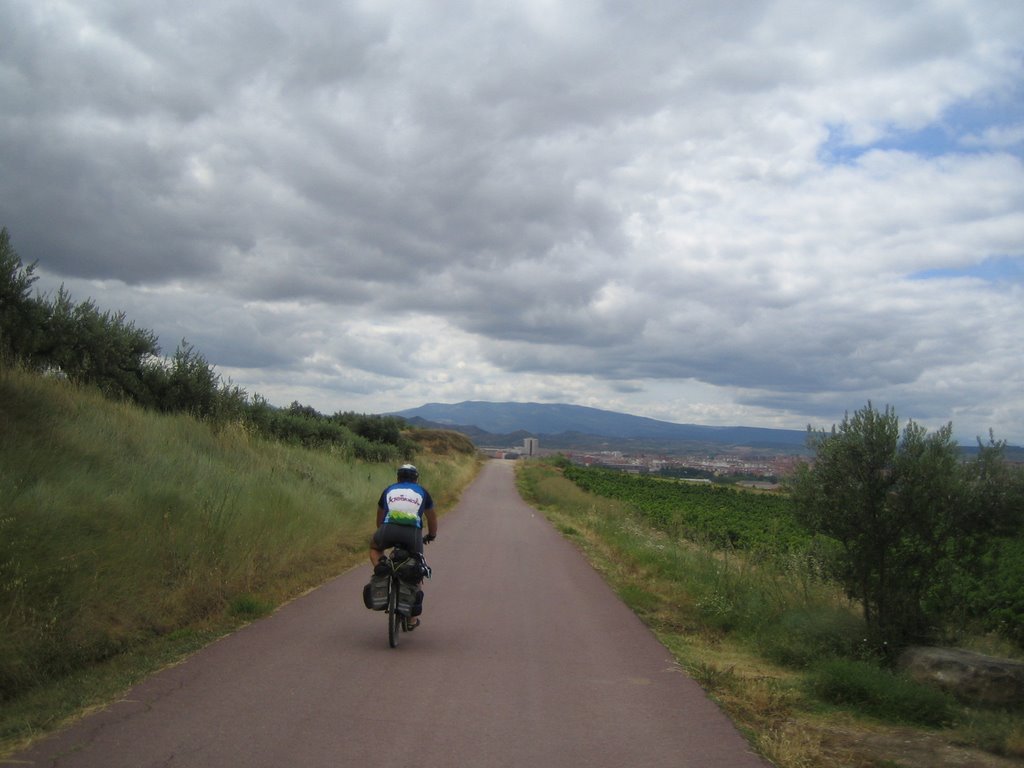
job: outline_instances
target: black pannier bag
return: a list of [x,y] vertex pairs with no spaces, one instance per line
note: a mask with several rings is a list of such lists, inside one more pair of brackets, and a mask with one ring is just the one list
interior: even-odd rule
[[369,584],[365,585],[363,595],[364,603],[368,609],[380,611],[387,608],[389,586],[390,576],[384,575],[374,575]]
[[[406,582],[400,582],[397,599],[397,607],[399,612],[407,616],[417,616],[422,609],[422,600],[423,592],[417,588],[417,585]],[[414,612],[416,608],[420,609]]]

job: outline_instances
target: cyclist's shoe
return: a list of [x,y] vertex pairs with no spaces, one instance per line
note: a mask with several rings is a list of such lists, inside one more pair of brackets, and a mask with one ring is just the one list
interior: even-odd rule
[[385,575],[389,573],[391,569],[387,557],[382,557],[374,568],[374,573],[378,575]]
[[419,618],[411,618],[406,620],[406,631],[411,632],[419,626],[421,622]]

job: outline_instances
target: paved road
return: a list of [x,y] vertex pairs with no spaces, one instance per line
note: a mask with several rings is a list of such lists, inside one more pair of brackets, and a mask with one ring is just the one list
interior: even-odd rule
[[464,494],[457,508],[442,518],[439,539],[427,549],[435,576],[427,585],[423,626],[389,649],[384,615],[363,608],[360,593],[370,567],[351,571],[136,687],[121,701],[11,758],[17,764],[69,768],[220,767],[266,768],[386,765],[482,768],[574,766],[593,768],[765,768],[726,718],[674,664],[669,654],[568,543],[515,493],[511,463],[491,461]]

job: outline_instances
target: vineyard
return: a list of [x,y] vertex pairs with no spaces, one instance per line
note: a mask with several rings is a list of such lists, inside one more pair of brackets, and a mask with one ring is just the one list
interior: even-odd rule
[[676,536],[706,543],[716,548],[732,548],[763,553],[783,553],[806,548],[811,536],[794,520],[788,500],[784,496],[747,491],[707,484],[630,475],[613,470],[567,466],[564,475],[582,489],[596,495],[625,502],[637,511],[653,527]]
[[[647,524],[678,539],[688,539],[715,549],[743,550],[761,557],[796,554],[799,559],[816,563],[823,573],[835,574],[831,560],[838,551],[839,543],[822,536],[814,537],[795,520],[789,497],[780,494],[760,493],[723,486],[628,474],[612,470],[563,464],[564,476],[584,491],[621,502],[642,517]],[[955,591],[954,609],[946,615],[951,625],[999,634],[1016,644],[1024,643],[1024,539],[1017,536],[990,537],[986,553],[976,571],[958,570],[955,581],[937,583],[927,599],[934,600]]]

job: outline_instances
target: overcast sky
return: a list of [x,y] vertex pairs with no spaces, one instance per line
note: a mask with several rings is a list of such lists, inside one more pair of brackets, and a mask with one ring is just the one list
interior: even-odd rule
[[650,2],[337,0],[4,0],[0,7],[0,218],[23,262],[36,262],[43,293],[65,284],[76,301],[89,298],[155,332],[168,355],[186,338],[226,379],[281,406],[296,400],[322,411],[381,412],[461,400],[563,402],[695,424],[827,428],[870,401],[933,429],[950,421],[965,443],[988,434],[1024,445],[1024,3],[1013,1],[654,0]]

